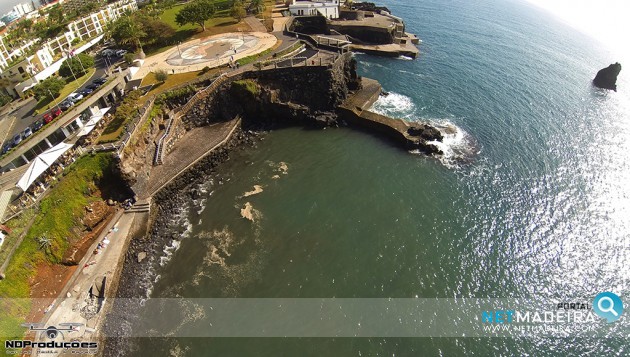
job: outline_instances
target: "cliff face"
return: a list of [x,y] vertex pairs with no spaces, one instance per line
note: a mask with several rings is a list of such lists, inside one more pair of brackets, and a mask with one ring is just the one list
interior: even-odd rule
[[619,63],[615,63],[599,71],[593,81],[594,85],[599,88],[612,90],[617,91],[616,81],[619,74],[621,70],[621,66]]
[[336,125],[337,119],[336,109],[347,97],[350,92],[359,89],[361,81],[356,71],[356,62],[349,54],[345,54],[329,67],[311,66],[247,72],[226,83],[218,90],[216,95],[210,97],[203,103],[195,107],[184,119],[186,127],[203,126],[216,121],[233,119],[236,115],[241,115],[246,126],[271,127],[278,125],[288,125],[293,124],[327,126]]

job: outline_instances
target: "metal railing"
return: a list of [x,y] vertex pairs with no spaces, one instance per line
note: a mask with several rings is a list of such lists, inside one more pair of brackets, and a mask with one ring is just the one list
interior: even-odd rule
[[201,100],[205,98],[220,85],[223,83],[224,79],[228,77],[224,72],[214,80],[210,85],[198,92],[183,105],[170,111],[168,114],[169,120],[165,131],[158,141],[154,158],[154,165],[161,165],[163,162],[164,148],[169,146],[172,139],[170,135],[172,132],[171,128],[179,124],[179,121],[184,114],[188,112],[191,108]]

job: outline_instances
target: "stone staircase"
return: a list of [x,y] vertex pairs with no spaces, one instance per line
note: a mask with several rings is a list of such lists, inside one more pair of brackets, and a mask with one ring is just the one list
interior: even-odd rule
[[128,213],[149,213],[150,211],[150,202],[146,201],[139,201],[130,208],[131,209],[125,210],[126,215]]

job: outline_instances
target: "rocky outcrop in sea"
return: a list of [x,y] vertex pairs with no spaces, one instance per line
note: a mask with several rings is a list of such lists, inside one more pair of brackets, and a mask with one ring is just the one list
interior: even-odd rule
[[621,70],[621,66],[619,62],[612,64],[607,67],[600,70],[597,74],[593,81],[593,85],[599,88],[612,90],[617,91],[617,86],[616,84],[617,78]]

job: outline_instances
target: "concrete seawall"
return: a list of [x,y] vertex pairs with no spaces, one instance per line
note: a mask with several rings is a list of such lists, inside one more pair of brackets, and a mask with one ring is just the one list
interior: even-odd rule
[[395,119],[373,112],[369,110],[378,99],[382,92],[381,86],[377,81],[367,78],[362,78],[362,88],[354,94],[350,95],[346,101],[338,107],[339,117],[350,125],[363,128],[371,132],[383,135],[391,139],[402,146],[406,149],[411,150],[417,149],[429,154],[440,154],[439,149],[428,142],[436,140],[441,142],[441,135],[437,129],[422,123],[413,123],[400,119]]

